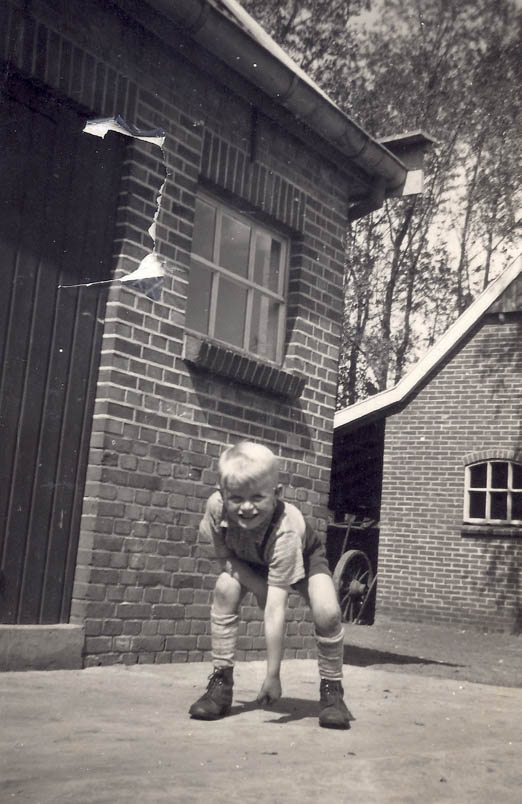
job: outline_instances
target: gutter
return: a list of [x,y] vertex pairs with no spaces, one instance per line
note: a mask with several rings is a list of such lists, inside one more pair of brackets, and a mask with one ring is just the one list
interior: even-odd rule
[[[261,90],[276,103],[286,109],[332,146],[351,163],[357,165],[367,176],[374,202],[392,196],[401,196],[408,170],[402,161],[377,141],[336,106],[333,102],[288,56],[244,10],[235,0],[147,0],[148,4],[166,17],[191,38]],[[354,207],[354,219],[360,216]]]

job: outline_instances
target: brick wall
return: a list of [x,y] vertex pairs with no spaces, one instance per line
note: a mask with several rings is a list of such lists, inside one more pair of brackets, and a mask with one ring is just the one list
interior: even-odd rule
[[[153,246],[148,230],[156,212],[159,190],[163,190],[156,232],[157,253],[165,260],[167,274],[160,300],[155,301],[125,285],[113,284],[107,307],[71,617],[86,626],[85,664],[187,661],[209,658],[209,606],[215,577],[207,545],[199,543],[197,527],[205,501],[215,486],[217,458],[225,446],[242,438],[261,440],[281,456],[286,499],[297,503],[322,534],[325,530],[342,295],[343,237],[349,187],[337,170],[260,113],[256,120],[256,155],[251,160],[252,105],[182,56],[186,44],[174,34],[168,45],[102,2],[34,2],[30,6],[12,1],[0,6],[1,55],[13,68],[51,88],[66,102],[73,101],[86,117],[121,115],[127,122],[148,128],[162,127],[166,133],[165,148],[129,139],[123,169],[114,255],[116,277],[135,268]],[[294,401],[193,368],[183,358],[184,323],[195,197],[202,184],[241,208],[245,206],[291,237],[287,335],[283,370],[304,372],[308,381],[300,398]],[[291,596],[285,655],[305,657],[315,649],[310,619],[300,599]],[[249,598],[244,606],[239,659],[263,656],[262,621]]]
[[522,588],[520,574],[522,547],[520,536],[473,536],[462,532],[465,462],[485,452],[507,458],[521,452],[522,322],[519,314],[504,316],[489,316],[484,322],[400,412],[388,418],[386,426],[379,560],[378,611],[411,620],[449,622],[501,630],[521,630]]

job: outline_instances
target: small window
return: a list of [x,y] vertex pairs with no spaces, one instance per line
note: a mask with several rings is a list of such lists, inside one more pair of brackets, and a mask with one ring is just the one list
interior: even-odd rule
[[286,239],[209,197],[203,196],[197,198],[192,246],[191,265],[186,322],[186,328],[273,363],[281,363],[282,359],[285,319],[286,269],[288,246]]
[[516,463],[512,461],[490,460],[467,466],[465,481],[465,502],[464,519],[469,522],[480,522],[510,524],[522,524],[522,464]]

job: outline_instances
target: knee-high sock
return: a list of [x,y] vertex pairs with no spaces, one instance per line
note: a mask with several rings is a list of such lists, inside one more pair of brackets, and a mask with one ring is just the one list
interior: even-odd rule
[[344,630],[341,628],[339,632],[332,637],[327,637],[321,636],[316,633],[316,637],[318,660],[318,665],[320,678],[335,680],[341,680],[343,675],[342,669],[343,665]]
[[239,627],[239,614],[217,614],[212,606],[210,615],[211,625],[212,658],[214,667],[230,667],[234,666],[234,659]]

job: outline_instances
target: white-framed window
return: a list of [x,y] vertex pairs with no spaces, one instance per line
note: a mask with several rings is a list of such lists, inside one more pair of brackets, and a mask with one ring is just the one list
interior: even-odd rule
[[260,359],[278,363],[282,362],[285,325],[288,248],[287,239],[220,202],[206,195],[200,195],[196,201],[186,322],[186,328],[243,351]]
[[464,517],[465,521],[472,522],[512,524],[522,524],[522,464],[511,460],[483,460],[465,467],[465,494]]

